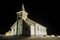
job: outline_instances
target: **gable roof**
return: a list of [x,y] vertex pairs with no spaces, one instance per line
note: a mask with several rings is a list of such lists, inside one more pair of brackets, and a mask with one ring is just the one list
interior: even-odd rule
[[26,22],[31,25],[36,25],[37,24],[45,28],[46,28],[46,27],[32,20],[28,18],[27,17]]

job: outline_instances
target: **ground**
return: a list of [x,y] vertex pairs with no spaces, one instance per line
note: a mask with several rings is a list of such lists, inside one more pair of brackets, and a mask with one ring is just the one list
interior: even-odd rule
[[16,36],[12,37],[0,36],[0,40],[60,40],[60,37],[38,37],[40,36],[34,37],[28,37],[22,36],[18,37]]

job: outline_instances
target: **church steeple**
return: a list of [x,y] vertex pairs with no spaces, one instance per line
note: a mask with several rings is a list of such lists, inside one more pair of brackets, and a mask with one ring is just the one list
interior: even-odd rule
[[23,2],[22,5],[22,10],[18,12],[17,13],[18,17],[22,18],[23,20],[27,20],[26,19],[28,15],[28,14],[25,10]]
[[22,11],[25,11],[24,4],[22,2]]

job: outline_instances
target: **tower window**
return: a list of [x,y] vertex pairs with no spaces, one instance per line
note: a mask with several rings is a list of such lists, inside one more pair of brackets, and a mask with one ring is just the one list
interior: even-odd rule
[[18,17],[21,17],[22,15],[23,14],[18,14]]

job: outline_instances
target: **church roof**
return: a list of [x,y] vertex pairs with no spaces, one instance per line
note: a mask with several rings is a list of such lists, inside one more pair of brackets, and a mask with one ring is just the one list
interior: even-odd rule
[[36,25],[37,24],[44,27],[45,29],[46,27],[36,22],[35,21],[28,18],[27,17],[26,22],[30,25]]

